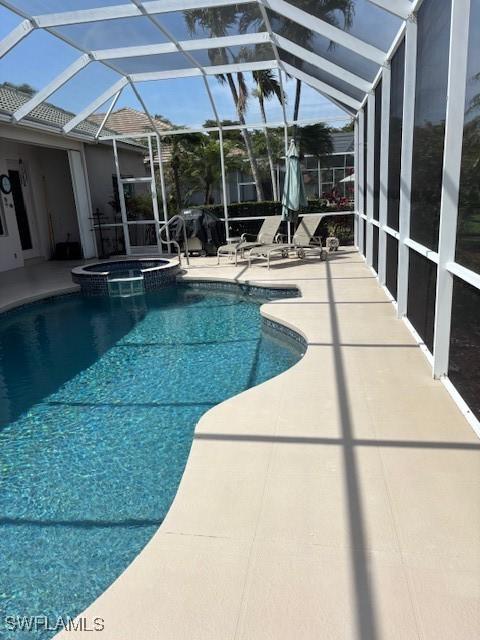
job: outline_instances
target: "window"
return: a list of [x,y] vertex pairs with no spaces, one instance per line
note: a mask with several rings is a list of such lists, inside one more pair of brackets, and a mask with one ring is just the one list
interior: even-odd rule
[[400,190],[401,159],[403,109],[404,79],[405,43],[403,40],[391,61],[391,84],[390,107],[389,140],[388,185],[387,225],[396,230],[399,230],[399,212]]
[[430,249],[437,250],[441,195],[446,108],[449,52],[451,0],[425,0],[421,6],[418,15],[418,39],[414,129],[411,201],[411,222],[410,237]]
[[472,0],[471,5],[466,94],[460,185],[456,251],[456,261],[480,274],[480,166],[479,162],[480,154],[480,0]]

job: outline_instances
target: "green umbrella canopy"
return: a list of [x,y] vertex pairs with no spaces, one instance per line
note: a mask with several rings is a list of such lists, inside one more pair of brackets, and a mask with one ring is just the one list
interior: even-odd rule
[[287,154],[285,182],[282,200],[282,220],[295,221],[299,210],[307,206],[307,201],[298,150],[293,139],[292,140]]

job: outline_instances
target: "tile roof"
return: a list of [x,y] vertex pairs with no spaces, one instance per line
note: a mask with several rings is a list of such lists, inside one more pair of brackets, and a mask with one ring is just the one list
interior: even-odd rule
[[[47,102],[43,102],[35,108],[25,119],[54,127],[60,129],[76,114],[72,113]],[[11,115],[19,108],[31,99],[32,95],[6,85],[0,85],[0,113]],[[73,130],[88,136],[94,137],[98,129],[98,125],[90,120],[85,120]],[[113,130],[108,133],[115,133]]]
[[[144,113],[129,107],[124,107],[111,113],[107,121],[108,127],[113,130],[119,133],[124,134],[152,131],[152,126],[148,116]],[[172,128],[172,124],[160,118],[154,118],[154,121],[159,130],[168,130]],[[98,124],[101,123],[106,114],[104,113],[100,113],[90,116],[89,120]]]
[[353,132],[335,132],[331,134],[334,153],[343,153],[354,152],[354,137]]

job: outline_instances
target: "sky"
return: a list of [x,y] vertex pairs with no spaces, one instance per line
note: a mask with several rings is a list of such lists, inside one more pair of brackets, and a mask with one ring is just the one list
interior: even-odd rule
[[[36,30],[23,39],[19,44],[0,60],[0,82],[9,81],[18,84],[27,83],[38,90],[47,84],[80,56],[81,52],[45,31]],[[162,115],[177,125],[196,127],[202,125],[205,120],[214,118],[210,101],[202,78],[194,77],[139,83],[137,87],[150,113]],[[144,17],[84,25],[76,25],[66,28],[64,33],[87,48],[107,48],[132,44],[142,44],[165,41],[161,33],[155,29],[155,36],[151,32],[152,23],[142,21]],[[119,74],[99,62],[92,62],[52,95],[47,101],[74,113],[78,113],[119,79]],[[342,125],[347,119],[345,113],[315,90],[303,83],[300,119],[331,121],[332,126]],[[16,0],[17,6],[37,12],[83,8],[97,4],[97,0]],[[220,119],[236,119],[232,97],[229,89],[212,76],[207,79]],[[191,36],[186,29],[183,18],[172,14],[164,14],[161,21],[177,38],[186,39]],[[21,21],[19,17],[0,6],[0,40]],[[281,123],[283,119],[281,105],[276,99],[267,102],[267,120],[272,123]],[[257,101],[252,95],[248,104],[246,119],[248,124],[261,124],[261,117]],[[131,89],[127,87],[122,93],[116,108],[127,106],[143,110]],[[292,119],[295,87],[295,81],[284,78],[288,117]],[[249,88],[253,89],[252,74],[246,73]],[[118,4],[120,0],[101,0],[105,4]],[[129,64],[139,64],[143,61],[129,60]],[[108,103],[98,110],[105,111],[108,107]]]

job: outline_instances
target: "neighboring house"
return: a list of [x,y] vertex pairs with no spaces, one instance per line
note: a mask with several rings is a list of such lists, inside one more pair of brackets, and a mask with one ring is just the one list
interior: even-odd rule
[[[354,137],[353,132],[333,132],[331,136],[332,142],[332,153],[319,158],[307,155],[302,159],[302,168],[306,193],[309,199],[321,198],[335,189],[341,196],[353,199],[353,193],[354,185],[353,181],[344,181],[348,176],[353,175],[354,165]],[[244,202],[256,200],[256,188],[250,172],[248,162],[245,157],[244,170],[230,173],[227,178],[229,202]],[[276,164],[277,190],[281,195],[284,179],[284,157]],[[270,181],[268,177],[263,186],[267,199],[272,198]]]
[[[152,124],[148,116],[144,113],[129,107],[125,107],[112,112],[109,116],[106,122],[106,126],[110,129],[122,134],[132,134],[152,131]],[[172,130],[173,126],[171,122],[154,116],[153,120],[156,127],[160,131]],[[170,145],[162,145],[162,160],[167,163],[171,158],[171,149]],[[101,124],[106,114],[104,113],[100,113],[89,116],[89,120],[99,125]],[[155,161],[158,161],[158,155],[155,153]]]
[[[69,256],[90,258],[98,255],[98,236],[93,229],[94,214],[97,209],[103,214],[103,222],[120,226],[104,228],[103,237],[105,251],[114,250],[113,235],[121,248],[123,240],[123,231],[115,204],[116,176],[111,143],[94,140],[98,125],[90,121],[83,122],[69,135],[63,134],[61,127],[74,115],[49,103],[43,103],[17,126],[11,124],[11,114],[32,97],[9,86],[0,86],[0,175],[9,178],[2,181],[6,186],[10,181],[11,193],[0,192],[0,271],[21,267],[27,260]],[[145,177],[144,147],[127,142],[118,143],[120,168],[123,177]],[[149,193],[149,184],[129,184],[130,192]]]

